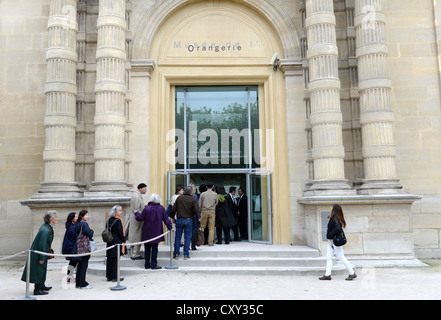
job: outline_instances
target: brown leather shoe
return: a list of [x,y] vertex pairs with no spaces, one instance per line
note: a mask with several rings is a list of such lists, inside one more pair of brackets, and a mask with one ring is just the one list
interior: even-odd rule
[[327,276],[328,275],[323,275],[325,276],[319,277],[319,280],[331,280],[331,275]]
[[354,273],[353,275],[349,275],[345,280],[351,281],[352,280],[356,278],[357,278],[357,276],[355,272]]

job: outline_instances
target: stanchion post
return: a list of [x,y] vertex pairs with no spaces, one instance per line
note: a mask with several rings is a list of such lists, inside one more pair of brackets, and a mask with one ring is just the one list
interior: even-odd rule
[[125,290],[126,288],[125,286],[121,286],[120,283],[120,248],[121,244],[117,244],[117,285],[113,287],[109,288],[113,291],[118,291]]
[[26,296],[18,300],[36,300],[36,297],[32,296],[29,295],[30,277],[30,273],[31,255],[31,250],[28,250],[27,260],[27,264],[26,281]]
[[170,230],[169,233],[170,252],[170,265],[166,266],[165,269],[178,269],[178,267],[177,265],[173,265],[173,251],[172,234],[172,230]]

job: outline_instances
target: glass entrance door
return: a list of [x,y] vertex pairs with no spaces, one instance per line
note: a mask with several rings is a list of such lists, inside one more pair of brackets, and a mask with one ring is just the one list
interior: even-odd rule
[[248,181],[247,185],[249,221],[248,226],[249,242],[272,243],[272,221],[271,198],[271,177],[270,172],[259,172],[257,173],[250,173],[246,176]]
[[170,200],[175,193],[177,187],[181,187],[184,188],[189,185],[189,183],[190,179],[189,174],[181,172],[173,172],[169,171],[167,175],[167,204],[166,209],[169,203],[170,205]]
[[272,222],[271,199],[271,174],[269,171],[255,172],[236,172],[221,170],[209,170],[211,171],[172,172],[168,172],[168,200],[169,202],[178,186],[185,187],[191,183],[195,184],[197,191],[201,183],[213,182],[215,186],[222,185],[226,188],[227,193],[230,186],[234,186],[243,190],[246,196],[248,215],[247,223],[248,233],[248,241],[252,242],[270,244],[272,243]]

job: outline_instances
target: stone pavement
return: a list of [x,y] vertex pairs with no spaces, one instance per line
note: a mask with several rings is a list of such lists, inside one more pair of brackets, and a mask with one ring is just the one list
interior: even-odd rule
[[[328,300],[332,299],[365,300],[388,300],[441,299],[441,260],[425,261],[429,267],[360,268],[356,270],[358,278],[352,281],[344,281],[346,275],[340,274],[334,275],[332,281],[319,281],[317,275],[251,275],[188,273],[174,270],[147,271],[142,274],[126,275],[121,283],[127,289],[122,291],[113,291],[109,289],[117,284],[109,282],[101,275],[87,274],[87,281],[93,285],[93,289],[85,290],[74,289],[74,285],[67,284],[65,278],[65,268],[52,268],[48,271],[46,285],[54,286],[49,294],[44,296],[38,296],[36,300],[166,300],[170,301],[181,300],[191,300],[194,304],[199,300],[227,300],[232,302],[243,300]],[[16,300],[25,296],[25,283],[20,280],[22,272],[23,262],[7,262],[3,261],[0,266],[0,300]]]

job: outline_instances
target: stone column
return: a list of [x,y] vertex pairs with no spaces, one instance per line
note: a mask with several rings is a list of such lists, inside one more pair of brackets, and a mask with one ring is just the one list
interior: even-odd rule
[[314,167],[314,180],[310,189],[316,194],[327,193],[353,193],[345,178],[344,171],[344,151],[342,135],[342,116],[340,102],[340,83],[338,71],[338,51],[336,41],[336,32],[335,28],[336,22],[332,0],[306,0],[306,25],[308,45],[307,57],[309,65],[309,84],[308,88],[310,93],[312,138],[313,143],[312,156]]
[[52,0],[50,4],[50,13],[48,21],[48,35],[47,66],[47,79],[45,90],[47,101],[46,113],[44,118],[45,130],[45,146],[43,155],[44,163],[44,180],[38,193],[51,194],[60,196],[72,193],[80,195],[78,186],[75,180],[75,169],[76,153],[75,149],[76,109],[77,86],[76,81],[77,55],[77,35],[78,31],[77,14],[77,0]]
[[119,192],[128,190],[127,183],[125,179],[125,130],[126,124],[125,107],[126,85],[125,81],[126,53],[125,47],[126,43],[126,0],[99,0],[99,12],[97,24],[97,50],[96,54],[97,70],[95,91],[96,95],[95,128],[95,148],[94,152],[95,168],[95,180],[90,188],[90,192]]
[[391,106],[390,94],[391,90],[391,82],[388,69],[388,50],[386,39],[385,16],[383,12],[383,0],[355,0],[355,9],[356,53],[358,64],[360,103],[360,121],[362,129],[362,151],[364,163],[364,170],[365,178],[361,187],[360,193],[371,193],[384,192],[384,189],[395,190],[402,188],[396,176],[396,150],[394,140],[394,116]]

